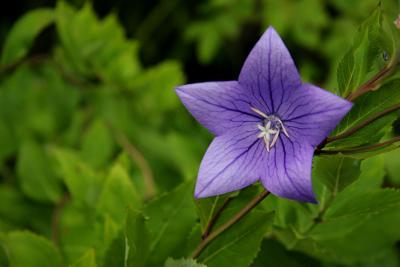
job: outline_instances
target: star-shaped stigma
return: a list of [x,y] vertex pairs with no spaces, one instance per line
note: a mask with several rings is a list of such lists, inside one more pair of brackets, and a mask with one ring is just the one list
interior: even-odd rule
[[[289,135],[281,120],[277,116],[273,115],[269,115],[269,116],[264,113],[256,108],[250,108],[256,113],[263,117],[264,119],[264,126],[257,124],[258,129],[261,131],[257,136],[257,138],[263,138],[267,151],[269,152],[271,148],[275,145],[281,132],[281,131],[288,137],[290,136]],[[272,140],[271,139],[271,135],[273,135]]]
[[303,82],[286,47],[274,29],[270,27],[257,43],[246,60],[240,73],[238,81],[196,83],[179,86],[176,91],[182,102],[195,118],[215,136],[201,163],[195,190],[195,198],[214,196],[241,189],[259,180],[268,191],[278,196],[308,202],[316,202],[312,188],[311,177],[312,160],[315,148],[326,138],[352,106],[350,102],[316,86]]

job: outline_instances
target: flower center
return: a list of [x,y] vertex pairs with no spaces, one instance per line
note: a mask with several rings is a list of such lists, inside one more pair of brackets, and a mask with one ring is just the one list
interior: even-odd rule
[[258,114],[264,118],[263,123],[264,124],[257,124],[257,126],[260,131],[260,132],[257,136],[257,138],[263,138],[267,151],[271,151],[270,150],[276,143],[281,132],[283,132],[288,138],[289,136],[281,120],[278,116],[271,114],[273,115],[268,115],[257,109],[252,107],[251,110]]

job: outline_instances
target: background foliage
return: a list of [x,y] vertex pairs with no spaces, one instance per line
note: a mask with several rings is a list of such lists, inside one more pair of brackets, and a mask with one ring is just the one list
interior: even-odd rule
[[[195,267],[212,266],[400,266],[400,190],[400,151],[395,144],[385,149],[391,152],[377,155],[379,151],[349,156],[321,156],[314,158],[313,179],[320,205],[306,204],[270,197],[241,221],[219,237],[205,249],[196,261],[189,259],[210,219],[229,196],[233,198],[215,226],[225,222],[260,191],[257,185],[235,194],[194,201],[193,186],[200,160],[212,137],[188,115],[173,91],[174,86],[189,82],[236,79],[246,55],[268,25],[273,25],[285,40],[305,81],[312,81],[344,97],[396,59],[398,33],[392,22],[399,12],[399,2],[384,0],[379,10],[375,0],[350,1],[334,0],[287,0],[129,1],[59,2],[26,0],[0,12],[0,169],[0,266],[21,267],[94,266],[190,266]],[[400,76],[396,72],[376,90],[361,97],[334,133],[339,133],[400,101]],[[330,144],[327,149],[337,149],[377,143],[399,133],[398,113],[391,113],[351,136]]]

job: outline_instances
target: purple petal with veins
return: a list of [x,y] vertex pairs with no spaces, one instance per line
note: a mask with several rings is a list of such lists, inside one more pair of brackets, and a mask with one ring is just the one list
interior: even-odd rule
[[259,180],[267,190],[278,196],[296,200],[315,203],[311,179],[311,167],[315,147],[324,140],[351,108],[351,103],[331,93],[313,85],[302,83],[294,62],[284,44],[274,29],[270,27],[256,44],[246,60],[237,81],[196,83],[177,87],[176,91],[182,102],[193,116],[204,126],[216,136],[207,151],[201,163],[195,191],[195,197],[209,197],[241,189]]

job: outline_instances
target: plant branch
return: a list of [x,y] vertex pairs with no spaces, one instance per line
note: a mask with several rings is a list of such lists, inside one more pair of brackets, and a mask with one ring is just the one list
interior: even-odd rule
[[122,132],[118,131],[114,131],[116,136],[116,139],[119,144],[128,154],[132,159],[138,166],[143,176],[144,181],[146,189],[146,198],[151,199],[156,193],[155,185],[152,171],[149,164],[145,158],[140,152],[128,139]]
[[393,70],[393,66],[387,66],[382,69],[374,76],[369,80],[363,84],[356,90],[349,95],[346,99],[350,101],[354,102],[355,99],[368,92],[369,91],[374,89],[379,81],[386,76]]
[[59,226],[61,213],[66,203],[69,201],[70,197],[66,192],[55,206],[52,216],[51,225],[51,235],[53,243],[57,246],[59,245]]
[[338,153],[345,154],[354,154],[359,153],[366,152],[380,148],[382,148],[392,144],[400,141],[400,135],[389,140],[379,143],[371,145],[363,146],[354,148],[339,150],[316,150],[315,154],[323,154],[327,155],[334,154],[340,154]]
[[239,221],[246,215],[254,208],[264,199],[269,195],[268,191],[264,190],[264,191],[253,199],[242,209],[237,213],[228,221],[212,232],[203,240],[202,240],[194,251],[191,256],[193,258],[197,258],[206,247],[212,241],[222,233],[229,228]]
[[228,197],[224,202],[222,205],[212,217],[209,222],[202,236],[203,241],[210,233],[214,225],[222,213],[223,211],[229,204],[233,198],[232,197]]
[[12,71],[19,67],[21,65],[28,62],[29,63],[35,65],[40,64],[48,60],[49,58],[50,57],[46,54],[38,54],[25,58],[23,58],[13,63],[6,65],[1,66],[0,69],[0,75],[7,74],[7,73]]
[[360,129],[364,127],[378,119],[390,113],[399,109],[400,109],[400,104],[396,104],[384,110],[365,120],[344,132],[335,136],[329,137],[326,140],[325,144],[331,142],[347,137],[353,134]]

